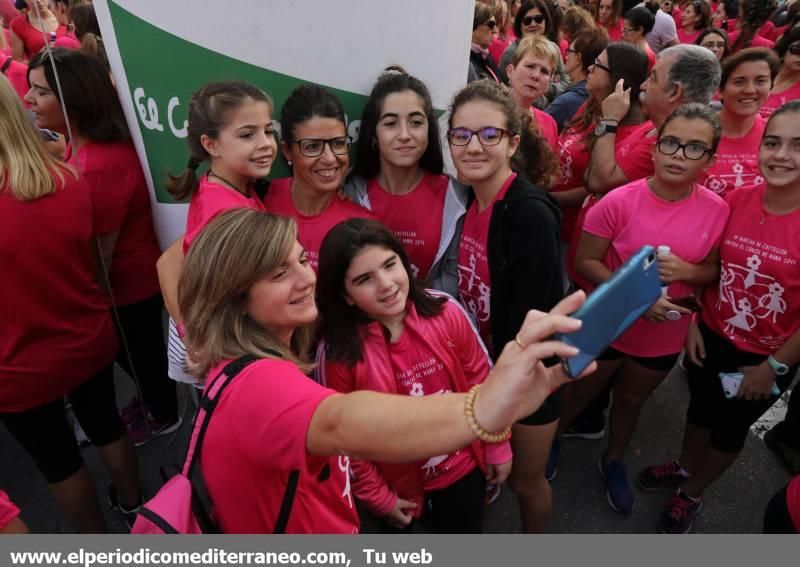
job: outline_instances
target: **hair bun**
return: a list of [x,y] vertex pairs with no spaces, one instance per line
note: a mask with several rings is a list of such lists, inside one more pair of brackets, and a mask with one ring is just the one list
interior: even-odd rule
[[383,71],[379,77],[379,79],[390,76],[395,75],[408,75],[408,73],[402,66],[396,65],[391,65],[386,67]]

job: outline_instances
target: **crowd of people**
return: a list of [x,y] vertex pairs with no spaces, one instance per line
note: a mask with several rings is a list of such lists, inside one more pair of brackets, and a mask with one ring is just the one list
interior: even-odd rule
[[[91,2],[84,0],[1,0],[0,69],[0,257],[6,267],[0,323],[0,422],[30,456],[68,517],[81,533],[106,531],[93,476],[80,457],[81,436],[96,447],[110,478],[108,501],[131,525],[144,501],[135,447],[182,427],[176,381],[206,391],[246,357],[204,432],[199,467],[217,525],[224,533],[271,533],[290,489],[294,495],[285,530],[294,533],[358,533],[361,515],[371,515],[383,532],[481,533],[486,512],[506,481],[517,500],[523,532],[546,531],[563,437],[609,438],[598,468],[610,507],[623,515],[634,511],[637,491],[670,490],[656,530],[687,534],[701,510],[704,493],[738,459],[751,426],[790,388],[800,362],[800,166],[800,1],[475,1],[466,85],[452,96],[443,133],[427,86],[397,61],[379,74],[363,110],[357,148],[348,133],[343,106],[331,91],[309,83],[295,89],[276,113],[268,86],[230,80],[202,85],[188,104],[187,166],[170,174],[167,190],[190,206],[183,236],[162,253],[155,238],[148,189],[115,86]],[[557,361],[577,352],[552,336],[580,328],[569,314],[645,244],[655,247],[663,295],[576,380],[567,378]],[[624,457],[648,398],[676,366],[688,381],[689,401],[679,456],[629,475]],[[800,397],[794,387],[785,418],[764,439],[793,475],[800,475]],[[764,529],[769,532],[800,533],[800,476],[795,476],[766,506]],[[25,531],[19,512],[0,489],[0,533]],[[114,362],[135,381],[137,396],[116,408]],[[290,177],[269,177],[278,158],[288,164]],[[726,378],[737,372],[741,382],[732,392]],[[169,313],[167,342],[162,314]]]

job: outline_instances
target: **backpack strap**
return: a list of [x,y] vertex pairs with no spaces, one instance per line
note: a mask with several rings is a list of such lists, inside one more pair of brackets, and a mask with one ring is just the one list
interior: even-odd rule
[[299,470],[293,470],[290,473],[286,489],[282,501],[280,510],[275,525],[273,532],[275,534],[281,534],[285,533],[293,503],[299,478]]
[[13,60],[13,58],[9,56],[0,67],[0,73],[4,74],[11,64]]
[[220,397],[224,391],[233,380],[244,368],[259,359],[252,355],[245,355],[231,362],[213,379],[207,384],[200,402],[200,406],[195,417],[192,435],[188,447],[182,473],[190,478],[193,471],[199,459],[200,448],[210,422],[211,417]]

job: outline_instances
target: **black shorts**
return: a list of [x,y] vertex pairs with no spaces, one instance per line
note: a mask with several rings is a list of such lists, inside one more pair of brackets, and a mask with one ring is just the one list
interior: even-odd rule
[[[20,412],[0,414],[0,423],[4,424],[11,434],[26,451],[50,484],[57,483],[67,479],[78,471],[83,463],[73,431],[67,420],[63,399],[59,398],[44,405]],[[125,434],[126,430],[119,416],[116,405],[113,377],[113,366],[109,365],[80,385],[67,395],[78,421],[88,437],[97,446],[103,446],[118,440]]]
[[655,371],[669,371],[676,363],[679,357],[680,353],[654,357],[646,357],[630,355],[622,352],[610,346],[598,357],[598,360],[605,361],[611,361],[620,359],[626,357],[643,367]]
[[[730,342],[718,335],[701,322],[700,329],[705,344],[706,357],[703,361],[704,367],[695,366],[687,358],[687,369],[690,400],[686,421],[697,427],[710,430],[711,445],[717,450],[727,453],[738,453],[743,447],[750,428],[777,400],[779,396],[774,395],[766,400],[756,401],[748,401],[736,398],[730,399],[725,398],[719,376],[719,372],[736,372],[740,366],[757,366],[767,359],[765,355],[741,351]],[[797,366],[793,366],[785,376],[776,376],[776,383],[781,393],[789,386],[797,370]]]
[[558,390],[551,394],[535,412],[517,421],[517,424],[524,425],[534,426],[551,424],[560,418],[561,410],[561,387]]

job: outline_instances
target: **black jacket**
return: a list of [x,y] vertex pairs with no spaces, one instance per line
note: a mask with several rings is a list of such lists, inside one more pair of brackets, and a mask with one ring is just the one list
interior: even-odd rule
[[469,69],[467,82],[484,79],[489,79],[498,82],[501,80],[501,74],[490,55],[485,57],[481,54],[471,50],[469,60]]
[[563,298],[565,289],[561,255],[560,224],[561,214],[557,202],[548,194],[519,174],[508,189],[504,198],[494,204],[490,221],[487,246],[491,286],[490,311],[494,356],[498,357],[507,342],[514,340],[529,310],[534,309],[547,312]]

